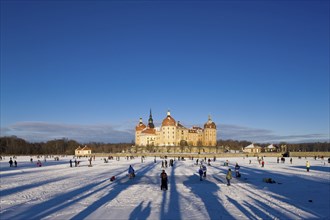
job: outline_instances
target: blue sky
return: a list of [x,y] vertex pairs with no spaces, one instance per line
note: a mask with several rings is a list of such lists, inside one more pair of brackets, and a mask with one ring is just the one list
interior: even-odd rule
[[146,123],[151,107],[156,125],[160,124],[169,108],[173,117],[188,127],[195,125],[203,126],[209,114],[218,126],[218,138],[225,139],[248,140],[256,142],[290,142],[329,141],[329,1],[1,1],[1,136],[16,135],[31,141],[47,140],[64,137],[73,138],[80,141],[129,142],[134,139],[134,128],[141,116]]

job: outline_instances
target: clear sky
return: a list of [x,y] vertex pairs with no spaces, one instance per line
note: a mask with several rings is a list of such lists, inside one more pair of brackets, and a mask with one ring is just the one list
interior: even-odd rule
[[227,1],[1,1],[1,136],[14,135],[32,141],[48,140],[65,137],[80,141],[131,142],[134,138],[134,128],[141,116],[146,124],[151,107],[156,127],[165,117],[169,108],[173,117],[187,127],[194,125],[203,126],[209,114],[218,127],[218,139],[232,139],[259,142],[290,142],[329,141],[329,1]]

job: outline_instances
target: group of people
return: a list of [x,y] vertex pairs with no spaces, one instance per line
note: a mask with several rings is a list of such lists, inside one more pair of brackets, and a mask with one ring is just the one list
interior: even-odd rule
[[[166,159],[164,160],[162,160],[161,167],[162,168],[167,168],[168,167],[168,163]],[[169,164],[170,167],[173,167],[174,165],[174,160],[172,159],[170,159]],[[156,157],[154,160],[155,164],[156,162]]]
[[[161,190],[168,190],[168,178],[166,173],[165,170],[162,170],[162,173],[160,174],[161,182]],[[135,176],[135,171],[131,164],[128,169],[128,175],[129,179],[133,179]]]
[[[230,168],[229,168],[226,175],[227,185],[229,186],[231,185],[230,182],[232,178],[232,172]],[[240,172],[239,169],[240,171],[240,167],[237,162],[234,169],[235,169],[235,174],[236,178],[240,178],[241,176]]]
[[[76,168],[79,164],[80,162],[81,161],[77,161],[75,158],[74,163]],[[70,167],[73,167],[73,163],[71,159],[70,158],[69,164],[70,162]]]
[[17,161],[15,160],[13,161],[11,157],[9,161],[10,167],[14,167],[12,166],[17,167]]
[[39,159],[36,164],[38,166],[36,167],[41,167],[42,165],[41,161]]

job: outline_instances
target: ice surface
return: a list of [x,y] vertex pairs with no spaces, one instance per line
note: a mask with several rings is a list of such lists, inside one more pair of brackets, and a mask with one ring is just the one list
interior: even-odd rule
[[[118,161],[114,160],[104,163],[104,159],[97,156],[91,168],[87,158],[82,158],[79,167],[69,167],[69,161],[73,156],[61,157],[59,161],[48,159],[41,168],[36,166],[37,157],[33,157],[34,163],[30,163],[30,156],[17,157],[18,167],[9,167],[9,156],[0,162],[0,171],[1,185],[0,192],[1,200],[0,219],[7,219],[330,219],[330,165],[325,160],[310,158],[293,158],[293,163],[277,163],[276,158],[265,157],[265,168],[259,165],[256,158],[218,158],[207,167],[207,177],[203,181],[199,181],[198,170],[199,166],[193,165],[195,161],[188,158],[184,161],[175,160],[174,167],[165,168],[169,178],[169,191],[160,191],[161,158],[154,164],[154,157],[147,158],[142,164],[140,158],[129,160],[122,158]],[[225,176],[228,168],[232,169],[233,177],[231,186],[227,186]],[[129,165],[133,166],[136,171],[136,177],[132,179],[127,178],[127,173]],[[241,167],[241,179],[236,179],[234,172],[234,166],[237,162]],[[311,164],[311,172],[306,172],[305,165],[307,159]],[[263,182],[263,178],[271,178],[277,182],[272,184]],[[108,179],[112,176],[116,176],[116,180],[112,182]],[[229,160],[229,167],[223,165],[225,160]]]

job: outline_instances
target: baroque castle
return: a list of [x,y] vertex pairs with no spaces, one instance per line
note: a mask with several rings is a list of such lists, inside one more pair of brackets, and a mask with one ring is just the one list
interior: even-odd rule
[[169,110],[167,113],[167,116],[164,118],[160,127],[155,127],[153,121],[151,109],[147,126],[143,123],[141,118],[135,130],[135,145],[138,146],[216,146],[217,140],[217,132],[215,123],[212,121],[209,115],[208,121],[204,124],[204,128],[198,127],[187,128],[180,124],[180,121],[176,121],[171,115]]

